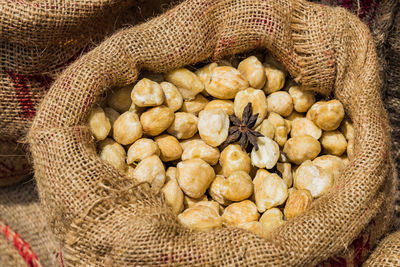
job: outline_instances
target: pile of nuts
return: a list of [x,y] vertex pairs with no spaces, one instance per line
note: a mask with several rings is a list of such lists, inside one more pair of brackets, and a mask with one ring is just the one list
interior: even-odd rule
[[313,200],[328,192],[353,154],[353,129],[351,121],[345,117],[343,105],[337,100],[323,100],[313,92],[293,82],[279,63],[270,56],[257,54],[240,59],[236,58],[215,62],[196,68],[190,67],[173,70],[165,74],[145,73],[135,84],[120,88],[114,88],[88,116],[88,125],[97,143],[98,152],[101,158],[123,173],[141,182],[148,182],[154,192],[162,192],[168,205],[184,226],[197,230],[207,230],[231,226],[246,229],[264,237],[288,220],[300,215],[309,208]]

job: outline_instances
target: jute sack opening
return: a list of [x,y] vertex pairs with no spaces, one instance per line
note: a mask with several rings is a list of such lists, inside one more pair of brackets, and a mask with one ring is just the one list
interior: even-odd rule
[[384,238],[374,250],[368,259],[363,265],[365,267],[372,267],[376,266],[383,267],[389,267],[400,266],[400,231],[397,231]]
[[[387,228],[392,217],[394,182],[391,162],[388,120],[381,100],[377,58],[372,38],[367,26],[342,8],[333,8],[300,1],[281,0],[263,1],[245,1],[223,0],[217,1],[191,0],[144,24],[121,31],[75,62],[57,79],[42,102],[28,136],[41,203],[51,227],[62,245],[65,263],[72,266],[127,265],[259,265],[282,266],[313,265],[342,252],[370,224],[378,224],[374,219],[379,218],[379,225],[374,228],[379,237]],[[211,58],[215,59],[256,48],[270,50],[297,81],[325,95],[334,94],[344,105],[347,113],[353,121],[355,130],[355,158],[344,171],[330,192],[316,201],[305,214],[286,223],[267,240],[240,229],[226,228],[208,232],[195,232],[182,227],[167,207],[161,194],[151,194],[148,184],[138,184],[98,158],[91,134],[85,122],[89,111],[109,87],[131,84],[137,79],[140,68],[160,72]]]

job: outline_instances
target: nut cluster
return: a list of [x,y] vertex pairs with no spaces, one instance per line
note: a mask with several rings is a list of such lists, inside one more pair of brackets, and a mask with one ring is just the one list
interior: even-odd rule
[[91,111],[88,118],[88,125],[96,141],[100,158],[129,177],[141,182],[148,182],[154,192],[162,191],[166,203],[184,226],[192,229],[205,231],[221,227],[238,227],[266,237],[275,229],[287,221],[305,212],[315,199],[327,193],[349,160],[353,158],[354,130],[351,122],[345,115],[343,105],[337,100],[318,100],[314,92],[294,83],[280,64],[270,56],[256,54],[243,59],[235,66],[225,60],[204,65],[193,72],[187,68],[180,68],[164,74],[146,73],[137,83],[121,88],[114,88],[104,101]]

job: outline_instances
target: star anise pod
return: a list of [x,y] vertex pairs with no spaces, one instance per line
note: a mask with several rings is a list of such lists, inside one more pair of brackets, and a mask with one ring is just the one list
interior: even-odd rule
[[223,145],[224,146],[234,143],[239,141],[241,147],[243,151],[246,151],[246,146],[250,152],[253,145],[257,151],[259,148],[257,142],[257,137],[263,137],[263,135],[256,131],[252,130],[257,120],[259,113],[252,115],[252,104],[251,102],[246,105],[242,114],[242,120],[233,115],[229,116],[230,121],[232,122],[233,126],[231,126],[229,130],[229,134]]

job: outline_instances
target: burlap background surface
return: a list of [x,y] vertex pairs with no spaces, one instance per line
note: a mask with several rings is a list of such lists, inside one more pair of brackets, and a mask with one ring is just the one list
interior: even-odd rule
[[382,267],[391,267],[400,266],[400,230],[388,236],[382,240],[368,259],[363,265],[365,267],[373,267],[377,266]]
[[[52,229],[63,246],[63,255],[67,265],[77,266],[144,264],[152,265],[185,264],[241,265],[262,264],[274,266],[312,265],[339,254],[363,233],[367,233],[371,239],[377,239],[387,228],[392,218],[394,187],[394,173],[389,154],[390,148],[389,125],[381,98],[378,61],[370,32],[357,18],[340,8],[332,8],[299,1],[215,1],[191,0],[147,23],[118,33],[72,64],[55,82],[42,102],[29,135],[41,203]],[[287,223],[266,240],[239,229],[222,229],[205,233],[191,231],[180,226],[165,204],[161,195],[153,195],[146,184],[139,185],[100,160],[96,153],[91,135],[85,124],[86,115],[101,94],[112,86],[133,83],[141,68],[163,71],[210,58],[217,58],[255,48],[267,48],[281,61],[296,80],[327,96],[332,93],[344,103],[346,111],[354,122],[356,138],[355,147],[356,157],[346,169],[330,193],[314,202],[307,213]]]

